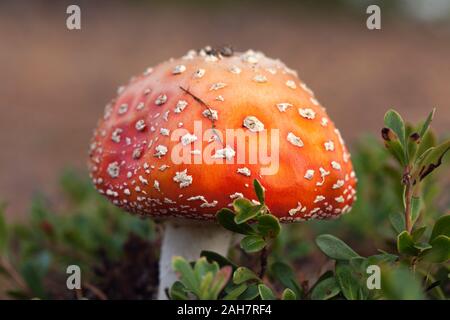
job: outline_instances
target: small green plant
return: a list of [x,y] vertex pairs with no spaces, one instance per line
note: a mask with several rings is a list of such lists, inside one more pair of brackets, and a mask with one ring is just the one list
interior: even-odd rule
[[[126,215],[97,194],[87,178],[82,178],[71,170],[65,172],[61,180],[61,185],[66,201],[63,211],[54,209],[42,195],[33,200],[28,221],[14,224],[7,224],[4,215],[4,205],[0,207],[0,296],[24,299],[36,298],[45,299],[68,299],[81,298],[102,299],[152,297],[157,287],[157,260],[151,261],[151,257],[158,253],[152,251],[151,241],[156,237],[155,225],[151,219],[143,220],[130,215]],[[66,267],[74,264],[82,269],[82,289],[77,292],[66,288]],[[139,277],[148,276],[149,280],[144,289],[135,284],[126,285],[130,281]],[[116,290],[117,282],[122,284],[122,290]],[[130,266],[139,269],[137,273],[129,270]],[[139,295],[132,290],[139,290]]]
[[[200,259],[196,261],[193,268],[182,258],[176,257],[173,262],[173,267],[180,275],[180,282],[175,282],[170,291],[170,297],[174,299],[188,298],[188,292],[199,299],[210,298],[229,300],[242,299],[275,299],[274,293],[262,280],[266,272],[268,247],[273,239],[279,235],[281,227],[277,218],[270,214],[270,210],[265,204],[265,196],[264,189],[258,181],[254,180],[253,185],[259,203],[255,203],[245,198],[236,199],[233,203],[234,211],[224,208],[218,211],[217,220],[226,229],[244,236],[240,242],[240,248],[249,254],[260,253],[260,269],[257,273],[246,267],[238,266],[226,258],[213,252],[203,251]],[[296,299],[297,295],[293,290],[286,288],[282,295],[282,299]],[[210,293],[202,292],[201,288],[209,288],[212,283],[221,283],[213,287]],[[216,278],[221,275],[220,281],[211,281]],[[224,292],[217,291],[219,287]],[[200,266],[210,266],[205,268]],[[211,261],[209,265],[207,260]]]
[[247,253],[252,253],[261,252],[261,262],[259,276],[263,277],[266,271],[267,259],[267,247],[273,239],[277,237],[281,230],[280,224],[277,218],[271,214],[269,209],[265,204],[265,197],[264,190],[258,180],[254,180],[253,184],[255,192],[259,201],[258,205],[245,198],[238,198],[233,203],[234,213],[232,210],[224,208],[217,213],[217,220],[224,228],[233,232],[244,235],[240,243],[240,247]]
[[[445,154],[450,148],[450,140],[436,146],[436,140],[429,129],[435,110],[433,110],[424,122],[417,126],[407,125],[396,111],[390,109],[385,116],[385,126],[382,131],[382,136],[388,151],[397,162],[397,167],[392,167],[388,170],[403,190],[401,195],[403,212],[395,211],[387,215],[396,236],[394,250],[390,252],[380,249],[372,255],[360,255],[345,242],[330,234],[323,234],[316,237],[315,242],[318,248],[330,259],[334,260],[334,268],[321,274],[315,284],[308,288],[307,282],[300,284],[295,272],[288,264],[275,258],[270,267],[269,277],[265,276],[268,257],[268,247],[279,237],[281,229],[278,219],[272,215],[265,203],[264,191],[259,182],[254,179],[254,189],[260,203],[256,204],[245,198],[236,199],[233,204],[234,211],[223,208],[217,214],[217,219],[224,228],[243,236],[239,247],[247,254],[259,253],[260,264],[259,273],[245,266],[240,266],[224,257],[212,252],[202,252],[202,258],[195,263],[206,263],[204,259],[217,264],[214,269],[216,273],[226,267],[231,268],[232,275],[226,284],[222,283],[223,292],[215,291],[210,295],[204,293],[200,296],[196,293],[202,281],[201,276],[197,281],[197,287],[182,286],[177,281],[172,288],[171,298],[180,297],[179,289],[183,293],[182,298],[189,299],[188,292],[199,298],[207,296],[219,299],[275,299],[279,298],[287,300],[304,299],[326,300],[331,299],[363,300],[368,299],[421,299],[430,298],[447,299],[449,267],[447,263],[450,258],[450,215],[441,216],[432,224],[425,219],[426,213],[423,189],[427,188],[425,179],[440,165]],[[369,287],[370,266],[378,267],[381,273],[380,287]],[[190,269],[178,267],[174,265],[182,280],[194,272]],[[207,279],[215,277],[213,272]],[[396,185],[392,193],[399,189]],[[383,190],[386,194],[391,191]]]
[[435,146],[435,139],[429,131],[429,127],[434,116],[435,110],[434,108],[422,125],[414,127],[410,125],[406,125],[401,116],[396,111],[391,110],[386,113],[384,121],[385,126],[382,130],[382,135],[387,149],[395,158],[403,169],[402,178],[401,182],[404,187],[403,193],[404,217],[400,220],[394,216],[392,219],[397,221],[397,228],[405,228],[408,233],[411,233],[413,227],[419,216],[423,199],[422,201],[421,189],[423,180],[431,173],[442,164],[442,160],[445,154],[450,148],[450,140],[444,142],[439,145]]
[[213,300],[217,299],[227,283],[231,274],[231,266],[225,266],[220,268],[217,262],[210,263],[203,257],[196,261],[192,267],[183,257],[174,257],[172,263],[174,268],[181,276],[180,281],[175,283],[171,288],[170,292],[170,296],[175,299],[186,300],[189,293],[201,300]]
[[[448,281],[448,266],[444,264],[450,259],[450,215],[444,215],[430,226],[419,223],[421,214],[426,214],[423,209],[423,196],[421,192],[424,180],[433,171],[442,164],[442,160],[445,154],[450,148],[450,141],[446,141],[436,146],[434,137],[428,130],[434,115],[434,109],[423,123],[415,127],[405,124],[401,116],[393,110],[389,110],[385,116],[385,126],[381,132],[387,149],[397,161],[401,171],[401,183],[403,187],[402,199],[404,211],[390,213],[389,219],[396,234],[396,252],[388,253],[381,250],[378,254],[366,257],[362,257],[354,251],[340,239],[330,235],[321,235],[315,240],[318,247],[330,258],[336,261],[335,278],[326,278],[327,283],[322,286],[335,285],[333,292],[340,290],[346,299],[388,298],[393,299],[405,298],[410,299],[422,299],[426,297],[445,298],[443,289]],[[368,276],[366,270],[369,265],[378,265],[382,267],[385,286],[378,290],[368,290],[366,283]],[[432,232],[426,235],[428,229]],[[321,281],[316,287],[321,286]]]

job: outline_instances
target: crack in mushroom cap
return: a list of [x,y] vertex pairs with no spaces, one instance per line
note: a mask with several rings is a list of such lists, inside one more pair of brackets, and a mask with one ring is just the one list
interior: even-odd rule
[[[340,134],[309,88],[297,77],[296,73],[278,60],[270,59],[260,52],[250,51],[225,56],[200,50],[199,52],[191,51],[181,59],[171,59],[145,71],[120,88],[117,95],[106,107],[104,116],[100,119],[91,143],[89,163],[90,174],[96,189],[116,205],[132,213],[154,216],[169,216],[212,220],[219,209],[228,206],[235,195],[255,199],[251,180],[258,179],[266,190],[266,201],[272,213],[285,222],[315,219],[334,218],[349,211],[356,197],[356,179],[349,154]],[[171,134],[178,129],[185,129],[185,143],[181,145],[192,158],[204,156],[203,152],[213,143],[216,150],[225,150],[232,159],[242,152],[249,160],[248,146],[232,145],[213,136],[207,142],[199,135],[200,149],[196,148],[194,121],[201,121],[203,131],[211,129],[213,122],[216,129],[224,134],[226,129],[238,129],[250,134],[259,134],[242,124],[249,119],[258,119],[258,125],[266,131],[279,129],[279,169],[275,175],[261,175],[261,170],[266,164],[233,163],[213,164],[178,164],[171,161],[172,148],[180,145],[180,139],[171,139]],[[217,112],[218,117],[204,117],[205,110]],[[207,157],[214,158],[214,151]],[[191,95],[179,87],[189,90]],[[247,170],[242,174],[243,166]]]

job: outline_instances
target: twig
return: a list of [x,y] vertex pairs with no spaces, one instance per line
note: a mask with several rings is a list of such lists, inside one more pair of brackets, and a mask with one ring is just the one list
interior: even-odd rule
[[410,233],[412,229],[411,216],[411,210],[412,194],[410,169],[410,165],[406,166],[404,171],[402,181],[405,186],[405,224],[406,230]]
[[0,256],[0,266],[4,269],[14,282],[18,285],[20,289],[27,293],[31,293],[28,287],[24,281],[21,276],[15,269],[8,259],[4,256]]
[[[187,94],[189,95],[196,101],[207,109],[211,112],[212,112],[212,110],[210,106],[204,101],[199,97],[193,94],[190,90],[185,88],[181,86],[178,87]],[[214,126],[214,121],[212,118],[211,120],[213,123]]]
[[264,277],[267,267],[268,251],[266,246],[262,249],[260,257],[260,268],[259,277],[262,279]]
[[108,298],[106,294],[100,289],[94,285],[88,282],[85,282],[83,286],[91,291],[98,299],[103,300],[108,300]]
[[75,289],[75,295],[77,300],[81,300],[85,298],[84,297],[83,294],[82,289]]
[[[213,111],[209,104],[208,104],[203,100],[199,97],[193,94],[190,90],[185,88],[181,86],[179,86],[180,89],[190,96],[201,105],[209,111],[212,116],[213,112]],[[215,119],[209,118],[212,124],[212,129],[214,133],[220,142],[223,144],[220,138],[220,137],[216,131]]]

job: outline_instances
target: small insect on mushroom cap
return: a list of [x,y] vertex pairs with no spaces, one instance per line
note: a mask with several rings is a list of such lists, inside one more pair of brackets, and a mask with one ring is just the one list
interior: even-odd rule
[[[215,213],[221,208],[229,206],[237,197],[256,198],[251,187],[253,179],[258,179],[266,191],[266,202],[272,213],[285,222],[303,220],[333,218],[349,211],[356,197],[356,180],[349,154],[340,134],[313,93],[298,77],[296,73],[281,62],[254,51],[235,52],[230,48],[191,50],[183,58],[169,60],[145,71],[120,88],[116,97],[108,104],[95,132],[90,149],[90,173],[96,188],[115,204],[132,213],[154,216],[170,216],[197,219],[215,219]],[[249,145],[242,142],[264,134],[269,142],[266,146],[257,145],[257,152],[251,151]],[[233,133],[243,135],[245,139],[226,139],[231,128]]]

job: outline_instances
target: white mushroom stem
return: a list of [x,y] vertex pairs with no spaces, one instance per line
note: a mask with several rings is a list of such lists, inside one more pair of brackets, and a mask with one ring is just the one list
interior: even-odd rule
[[215,223],[203,221],[192,221],[184,220],[172,220],[166,221],[161,250],[159,268],[159,279],[158,300],[167,300],[166,289],[170,287],[178,278],[174,271],[171,264],[173,256],[181,256],[190,261],[198,259],[202,250],[213,251],[222,255],[226,255],[228,251],[232,237],[232,233]]

